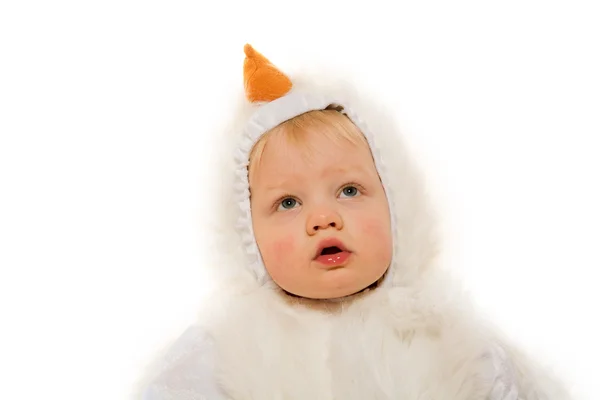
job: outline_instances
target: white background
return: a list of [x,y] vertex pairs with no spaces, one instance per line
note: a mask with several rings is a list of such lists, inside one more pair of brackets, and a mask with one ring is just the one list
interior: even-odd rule
[[376,90],[397,112],[402,129],[418,150],[448,221],[449,265],[457,265],[482,309],[517,341],[556,366],[560,374],[573,383],[577,399],[600,399],[598,324],[600,250],[600,161],[598,156],[600,140],[600,15],[596,1],[493,1],[348,2],[110,1],[13,1],[0,4],[0,399],[129,399],[143,370],[158,350],[192,322],[209,284],[202,272],[207,230],[203,225],[211,192],[211,139],[227,116],[232,94],[242,90],[243,45],[248,41],[282,68],[315,61],[355,71],[358,81]]

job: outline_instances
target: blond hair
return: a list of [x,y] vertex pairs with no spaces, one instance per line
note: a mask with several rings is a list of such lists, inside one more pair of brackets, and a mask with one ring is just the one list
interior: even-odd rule
[[259,139],[250,152],[248,170],[251,175],[255,165],[259,165],[266,145],[269,140],[274,137],[284,138],[288,143],[298,146],[308,146],[306,135],[304,133],[308,131],[315,131],[334,142],[345,141],[349,142],[355,145],[365,145],[369,148],[366,138],[356,125],[344,114],[338,111],[340,109],[331,107],[326,109],[310,111],[297,116],[284,122],[267,132]]

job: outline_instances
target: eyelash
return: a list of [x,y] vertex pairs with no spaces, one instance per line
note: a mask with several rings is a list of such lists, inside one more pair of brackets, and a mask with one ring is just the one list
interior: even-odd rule
[[361,194],[365,194],[366,192],[365,187],[355,182],[351,182],[342,186],[338,193],[340,193],[346,188],[351,186],[356,187]]
[[299,201],[295,196],[288,194],[285,195],[280,197],[273,203],[272,208],[273,210],[277,210],[282,201],[289,198],[292,198],[299,202]]
[[[301,203],[299,199],[297,197],[290,194],[285,194],[277,199],[273,204],[272,207],[273,209],[277,210],[277,209],[283,200],[290,198],[294,199],[298,202]],[[339,190],[338,192],[338,196],[345,188],[353,186],[356,187],[361,194],[365,194],[365,190],[363,186],[357,183],[352,182],[344,184]]]

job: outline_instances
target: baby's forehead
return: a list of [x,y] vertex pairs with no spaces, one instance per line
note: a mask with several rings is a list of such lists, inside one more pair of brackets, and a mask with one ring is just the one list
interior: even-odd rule
[[290,182],[309,184],[317,180],[340,177],[364,177],[377,174],[372,163],[369,149],[359,143],[328,141],[327,137],[320,140],[315,138],[300,142],[280,141],[276,139],[266,145],[260,161],[254,165],[252,173],[255,179],[251,179],[251,183],[263,187],[278,187]]
[[342,137],[334,137],[326,135],[321,135],[317,132],[307,132],[304,137],[292,137],[284,135],[273,136],[266,141],[262,155],[262,165],[281,164],[292,166],[296,165],[300,167],[311,167],[315,164],[324,165],[332,164],[332,168],[336,167],[340,168],[348,165],[355,164],[362,159],[368,159],[370,154],[369,148],[364,144],[359,142],[355,142]]

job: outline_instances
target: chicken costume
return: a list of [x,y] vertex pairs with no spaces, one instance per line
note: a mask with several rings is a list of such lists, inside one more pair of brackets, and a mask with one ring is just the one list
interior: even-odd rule
[[[211,302],[211,312],[204,313],[197,324],[189,328],[169,350],[143,391],[143,400],[294,400],[467,400],[568,399],[567,392],[549,374],[524,356],[478,317],[446,274],[437,266],[439,243],[435,216],[425,195],[423,183],[391,116],[386,114],[383,106],[349,84],[324,75],[304,73],[290,78],[250,46],[246,44],[244,68],[245,99],[230,134],[233,156],[224,160],[221,220],[219,270],[224,276],[220,297]],[[393,241],[392,262],[384,276],[376,285],[344,298],[332,300],[312,300],[288,295],[271,280],[264,266],[252,229],[248,175],[249,154],[261,135],[285,121],[307,111],[333,108],[348,116],[366,137],[389,203]]]

